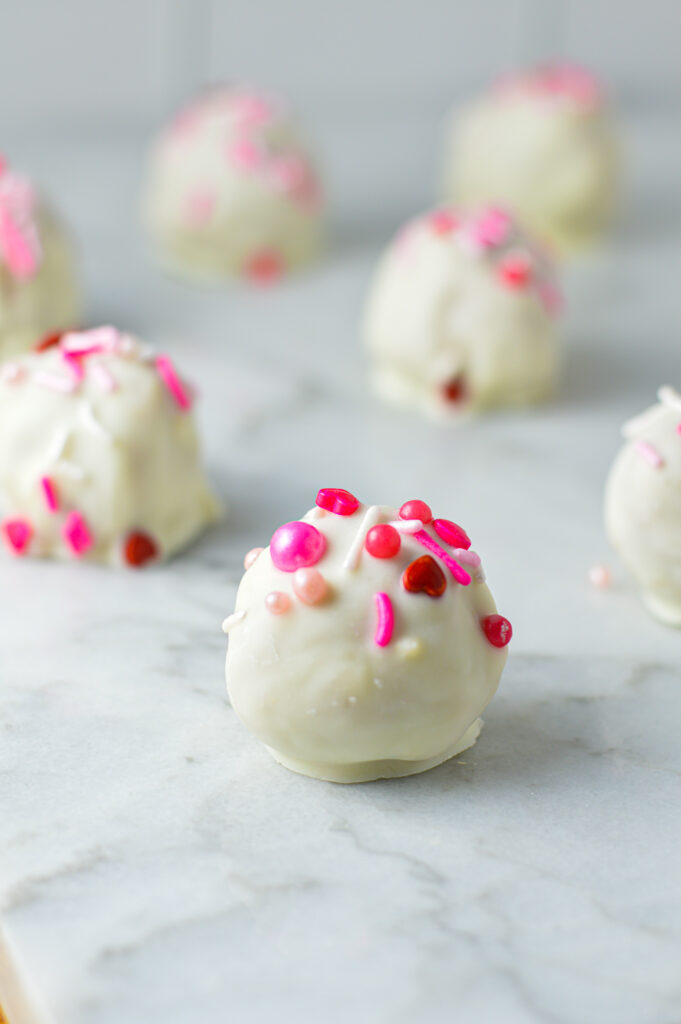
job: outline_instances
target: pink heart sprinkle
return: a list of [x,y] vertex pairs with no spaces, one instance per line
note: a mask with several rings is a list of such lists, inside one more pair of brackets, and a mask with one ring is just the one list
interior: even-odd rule
[[24,553],[27,548],[33,534],[33,529],[31,523],[26,519],[17,518],[12,520],[6,520],[2,525],[2,531],[6,541],[15,554],[19,555]]

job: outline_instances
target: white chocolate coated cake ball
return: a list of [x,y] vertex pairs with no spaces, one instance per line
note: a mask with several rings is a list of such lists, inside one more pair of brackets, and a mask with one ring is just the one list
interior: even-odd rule
[[48,207],[25,177],[11,170],[5,160],[0,156],[0,361],[27,350],[48,332],[73,327],[80,317],[80,299],[76,283],[72,253],[65,233]]
[[673,388],[665,387],[659,390],[659,403],[624,426],[625,443],[614,461],[606,486],[605,523],[609,540],[641,589],[644,602],[653,615],[666,624],[681,628],[681,396]]
[[600,234],[612,216],[618,175],[617,149],[610,117],[600,86],[589,73],[575,66],[558,65],[542,67],[503,79],[498,85],[453,120],[448,137],[445,182],[445,197],[470,208],[489,201],[507,204],[527,228],[560,248],[580,246]]
[[481,729],[480,714],[494,695],[507,657],[506,646],[512,634],[509,621],[498,615],[477,556],[464,530],[449,520],[436,519],[424,501],[408,501],[400,508],[365,506],[346,490],[326,488],[319,492],[316,506],[300,519],[277,528],[268,548],[248,552],[234,612],[223,624],[229,636],[226,670],[228,692],[236,714],[282,764],[295,771],[334,782],[355,782],[413,774],[430,769],[473,745]]
[[379,397],[395,404],[409,406],[435,418],[449,418],[495,406],[527,405],[545,400],[553,392],[559,361],[554,321],[561,301],[551,262],[541,248],[519,229],[508,212],[491,206],[468,216],[453,208],[436,210],[408,223],[390,245],[379,266],[369,298],[364,327],[365,342],[370,356],[373,388]]
[[151,155],[144,201],[144,217],[161,263],[192,277],[217,279],[239,274],[262,284],[313,260],[319,250],[322,231],[322,197],[320,179],[291,117],[281,103],[244,88],[217,87],[200,95],[182,110],[156,142]]
[[84,332],[64,334],[42,349],[0,366],[0,507],[3,517],[0,527],[3,539],[14,554],[88,560],[138,567],[152,560],[168,557],[194,539],[218,514],[219,508],[205,481],[200,463],[190,390],[166,355],[156,355],[138,340],[109,326]]

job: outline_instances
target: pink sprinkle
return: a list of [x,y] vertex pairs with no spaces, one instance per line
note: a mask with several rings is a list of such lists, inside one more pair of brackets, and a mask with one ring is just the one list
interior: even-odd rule
[[390,598],[385,592],[379,592],[374,595],[375,604],[378,617],[374,640],[375,644],[379,646],[384,647],[388,645],[392,637],[394,629],[394,612],[392,603]]
[[399,511],[399,518],[405,520],[417,519],[425,524],[430,523],[433,517],[430,507],[424,502],[420,500],[415,499],[406,502],[402,505]]
[[8,545],[15,554],[23,554],[27,548],[33,534],[33,529],[31,524],[27,519],[17,518],[18,519],[5,520],[2,526],[2,533]]
[[555,316],[561,311],[562,305],[562,294],[556,285],[548,281],[539,281],[536,286],[539,297],[546,310],[550,315]]
[[264,549],[261,547],[255,547],[248,551],[244,558],[244,566],[245,570],[250,569]]
[[59,510],[59,506],[54,481],[48,477],[42,477],[40,481],[46,503],[49,511],[53,513]]
[[285,266],[282,258],[279,253],[274,250],[263,250],[254,254],[248,261],[245,267],[245,276],[255,284],[270,284],[279,279],[284,272]]
[[529,285],[532,274],[532,264],[530,258],[526,255],[522,253],[510,254],[502,260],[498,267],[498,272],[502,282],[510,288],[515,289],[524,289]]
[[319,571],[313,568],[300,568],[294,573],[293,582],[293,590],[299,600],[308,605],[314,605],[322,602],[326,597],[328,590],[326,580]]
[[460,563],[476,568],[481,564],[481,557],[474,551],[463,548],[458,548],[453,550],[453,555]]
[[76,354],[70,351],[62,351],[62,356],[66,364],[78,382],[82,380],[84,376],[84,369]]
[[22,369],[20,365],[16,363],[5,363],[0,370],[0,379],[8,383],[13,383],[19,380],[22,375]]
[[229,104],[238,120],[245,124],[259,125],[267,122],[273,118],[273,112],[271,104],[263,98],[254,94],[253,93],[236,93],[229,96]]
[[202,190],[190,194],[186,197],[185,204],[185,214],[187,222],[192,225],[198,227],[202,226],[210,222],[213,217],[217,203],[217,197],[213,192],[206,190]]
[[267,594],[265,598],[265,607],[272,615],[279,615],[287,613],[291,607],[291,599],[288,594],[280,591],[274,591]]
[[294,521],[282,525],[273,534],[270,544],[270,552],[273,563],[279,569],[285,572],[294,572],[298,569],[313,566],[322,558],[326,548],[326,540],[323,534],[312,524],[300,521]]
[[62,528],[62,535],[65,541],[71,548],[76,557],[80,557],[90,549],[94,541],[89,529],[83,516],[78,512],[74,511],[69,514]]
[[437,210],[428,215],[428,223],[436,235],[444,235],[451,234],[458,226],[459,222],[457,217],[449,210]]
[[680,422],[677,426],[677,433],[681,434],[681,424]]
[[508,235],[511,227],[511,218],[505,211],[492,207],[470,222],[467,228],[468,239],[483,248],[494,248],[502,244]]
[[442,541],[455,548],[469,549],[471,545],[471,541],[464,529],[453,522],[445,519],[435,519],[432,524],[437,534]]
[[593,565],[588,572],[588,579],[592,586],[598,589],[605,589],[609,587],[612,581],[609,569],[604,565]]
[[423,546],[432,553],[438,556],[450,570],[455,579],[462,585],[466,586],[470,584],[471,580],[471,576],[452,558],[448,555],[426,531],[423,530],[413,534],[414,538]]
[[341,516],[351,516],[356,512],[360,504],[358,499],[347,490],[340,488],[323,488],[319,490],[316,499],[316,505],[325,510]]
[[191,401],[187,392],[181,383],[170,357],[163,355],[158,355],[155,361],[156,368],[164,384],[176,403],[182,411],[188,411],[191,407]]
[[635,441],[635,448],[639,453],[649,464],[655,468],[659,468],[664,465],[664,461],[662,457],[651,443],[641,440]]
[[275,159],[270,164],[269,171],[275,184],[284,192],[293,195],[307,187],[309,172],[307,165],[300,156],[283,156]]
[[45,371],[38,371],[33,378],[34,382],[39,385],[54,391],[60,391],[66,393],[75,391],[78,386],[78,381],[73,377],[65,377],[59,374],[55,374]]
[[107,368],[101,363],[93,363],[90,368],[91,375],[101,389],[108,392],[116,390],[117,386],[117,382]]
[[0,206],[0,249],[6,263],[14,277],[21,280],[31,278],[36,273],[38,265],[38,254],[36,244],[32,245],[27,233],[22,232],[9,210],[4,206]]

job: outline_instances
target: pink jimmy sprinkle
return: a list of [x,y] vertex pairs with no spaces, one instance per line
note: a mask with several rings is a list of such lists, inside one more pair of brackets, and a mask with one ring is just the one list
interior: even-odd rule
[[450,570],[455,579],[463,586],[469,585],[471,581],[471,577],[454,559],[449,556],[424,529],[413,534],[414,538],[423,546],[432,553],[438,556]]
[[158,355],[155,361],[157,371],[167,389],[176,403],[182,411],[188,411],[191,407],[191,400],[177,373],[171,360],[167,355]]
[[84,369],[77,355],[70,351],[66,351],[62,350],[62,356],[66,364],[78,382],[82,381],[84,374]]
[[386,593],[378,592],[374,596],[378,619],[376,629],[374,636],[374,641],[377,646],[384,647],[388,645],[392,637],[394,629],[394,612],[392,603],[390,598]]
[[89,550],[93,544],[93,538],[84,518],[79,512],[74,511],[69,514],[62,528],[62,536],[77,558],[81,556]]
[[59,508],[59,504],[54,481],[50,478],[46,476],[41,478],[40,482],[47,507],[50,512],[53,513],[57,512]]
[[33,527],[28,519],[16,518],[17,519],[5,520],[2,524],[2,534],[12,551],[16,554],[20,555],[25,552],[30,542],[33,532]]
[[655,468],[659,468],[664,465],[664,460],[660,454],[653,445],[648,442],[641,440],[635,441],[635,447],[638,452],[649,464]]

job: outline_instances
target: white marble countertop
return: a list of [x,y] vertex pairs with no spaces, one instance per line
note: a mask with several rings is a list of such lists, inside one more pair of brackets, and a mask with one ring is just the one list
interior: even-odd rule
[[[387,233],[411,209],[375,209],[348,185],[336,247],[321,267],[273,291],[196,291],[161,278],[148,266],[124,204],[132,199],[138,162],[132,150],[81,144],[82,185],[70,179],[74,153],[60,150],[50,168],[86,244],[93,319],[115,320],[166,346],[201,385],[201,422],[210,472],[232,511],[228,519],[174,563],[139,574],[2,559],[0,598],[0,995],[15,1024],[207,1023],[312,1021],[327,1024],[437,1024],[462,1019],[509,1024],[676,1024],[681,1018],[681,636],[650,621],[608,552],[601,524],[601,488],[625,418],[651,404],[658,384],[681,384],[678,353],[681,334],[681,137],[673,120],[659,117],[630,125],[628,210],[610,246],[567,271],[566,368],[560,400],[544,409],[443,428],[376,406],[366,393],[356,325],[373,263]],[[508,667],[478,744],[457,761],[408,779],[345,788],[296,777],[277,765],[237,722],[224,694],[222,618],[231,610],[244,552],[311,505],[318,486],[346,486],[368,501],[393,502],[421,496],[471,531],[499,606],[516,627]],[[590,564],[605,559],[616,572],[612,590],[593,592],[584,578]],[[96,198],[107,185],[115,199],[105,211]]]

